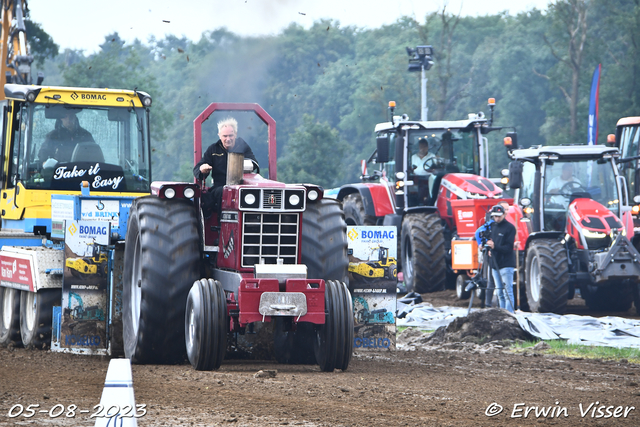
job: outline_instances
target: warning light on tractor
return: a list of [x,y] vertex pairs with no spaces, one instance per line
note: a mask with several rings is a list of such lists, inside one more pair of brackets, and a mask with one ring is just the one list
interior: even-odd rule
[[495,98],[489,98],[488,101],[488,106],[495,106],[496,100],[495,102]]

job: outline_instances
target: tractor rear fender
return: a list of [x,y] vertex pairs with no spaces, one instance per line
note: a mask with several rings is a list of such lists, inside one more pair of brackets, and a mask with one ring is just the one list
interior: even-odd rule
[[343,186],[338,193],[337,199],[341,201],[349,194],[358,193],[362,199],[365,215],[379,218],[388,215],[396,213],[392,198],[387,185],[384,183],[356,183]]

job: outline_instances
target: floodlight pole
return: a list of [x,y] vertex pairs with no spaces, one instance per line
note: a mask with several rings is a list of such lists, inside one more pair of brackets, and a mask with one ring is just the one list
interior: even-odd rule
[[427,121],[428,114],[427,97],[427,82],[426,71],[424,65],[422,65],[421,70],[421,100],[422,104],[421,109],[421,121]]

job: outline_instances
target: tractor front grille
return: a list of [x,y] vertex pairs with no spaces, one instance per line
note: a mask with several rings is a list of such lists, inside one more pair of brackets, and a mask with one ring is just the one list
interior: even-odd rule
[[277,210],[282,209],[282,196],[283,190],[279,189],[274,190],[263,190],[263,203],[262,205],[264,209],[275,209]]
[[242,267],[250,267],[262,261],[266,264],[277,264],[278,258],[282,259],[284,264],[296,264],[298,256],[297,252],[299,231],[299,213],[262,213],[244,212],[243,217]]

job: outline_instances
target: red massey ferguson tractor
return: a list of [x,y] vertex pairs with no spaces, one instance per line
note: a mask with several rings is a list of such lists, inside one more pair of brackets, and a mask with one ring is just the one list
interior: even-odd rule
[[257,104],[213,103],[194,120],[194,162],[200,161],[202,150],[202,125],[214,111],[253,111],[269,128],[269,180],[253,172],[251,161],[243,162],[242,155],[229,154],[227,184],[224,189],[221,214],[203,218],[200,206],[204,183],[153,182],[152,195],[136,199],[132,204],[126,238],[123,299],[123,327],[125,354],[135,363],[180,363],[185,353],[196,370],[211,370],[219,368],[227,349],[228,334],[243,334],[248,326],[255,322],[274,322],[275,358],[282,363],[318,363],[323,371],[345,370],[350,362],[353,346],[353,317],[351,296],[346,285],[348,261],[345,223],[340,204],[324,197],[322,188],[312,185],[290,185],[276,181],[276,156],[275,121]]
[[[616,162],[620,155],[616,148],[599,145],[575,145],[571,146],[543,146],[511,150],[510,157],[514,160],[510,167],[510,186],[515,189],[519,248],[523,258],[520,264],[525,282],[526,300],[531,311],[564,313],[568,299],[572,299],[578,290],[588,306],[593,310],[626,311],[631,307],[640,276],[640,254],[630,241],[633,236],[633,219],[625,178],[620,174]],[[640,310],[636,303],[636,312]]]
[[[407,290],[423,293],[442,290],[446,284],[453,285],[460,281],[457,275],[466,269],[470,275],[477,273],[477,265],[462,269],[452,267],[452,242],[455,241],[469,253],[476,228],[483,223],[488,209],[502,201],[512,201],[503,197],[503,190],[489,179],[488,133],[503,128],[493,128],[490,120],[486,119],[483,113],[469,114],[468,120],[448,121],[412,121],[406,116],[392,116],[395,103],[390,102],[392,121],[376,125],[377,148],[369,160],[380,166],[369,176],[363,160],[362,182],[342,185],[336,197],[342,201],[347,225],[394,225],[398,231],[398,254]],[[417,158],[423,145],[428,146],[428,156],[423,160]],[[461,277],[467,279],[467,271]]]

